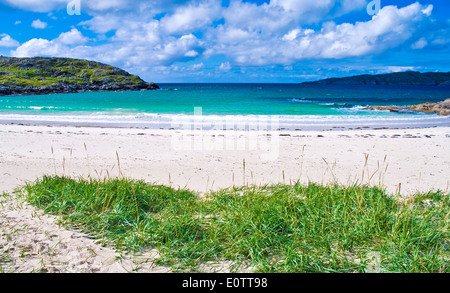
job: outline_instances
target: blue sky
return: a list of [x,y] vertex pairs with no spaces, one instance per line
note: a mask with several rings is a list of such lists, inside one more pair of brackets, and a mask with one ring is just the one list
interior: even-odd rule
[[120,67],[147,80],[161,83],[168,82],[278,82],[293,83],[330,77],[339,77],[360,74],[374,74],[414,70],[423,72],[434,71],[450,71],[450,0],[380,0],[380,10],[374,15],[369,15],[366,8],[372,0],[279,0],[256,1],[230,0],[193,0],[189,1],[169,0],[162,1],[112,0],[73,0],[80,3],[80,15],[69,15],[67,5],[72,0],[0,0],[0,54],[6,56],[24,57],[41,56],[71,57],[98,61]]

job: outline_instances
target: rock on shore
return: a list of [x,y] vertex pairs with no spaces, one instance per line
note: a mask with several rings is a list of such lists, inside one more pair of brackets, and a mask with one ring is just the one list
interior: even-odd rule
[[416,105],[410,106],[401,107],[395,106],[373,106],[364,108],[367,110],[388,110],[392,112],[412,111],[419,112],[432,113],[436,113],[442,116],[446,115],[450,115],[450,99],[440,102],[433,102]]
[[96,62],[76,59],[64,58],[45,58],[41,57],[29,58],[20,58],[0,57],[0,96],[9,95],[31,95],[61,93],[74,93],[86,91],[121,91],[154,90],[159,89],[159,86],[151,82],[146,82],[139,77],[131,74],[121,69],[108,65]]

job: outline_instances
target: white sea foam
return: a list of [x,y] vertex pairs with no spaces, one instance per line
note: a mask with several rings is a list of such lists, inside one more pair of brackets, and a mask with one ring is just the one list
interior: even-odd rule
[[212,129],[259,130],[323,130],[369,128],[410,128],[427,127],[450,126],[450,118],[436,115],[412,115],[408,114],[394,115],[281,115],[201,115],[141,113],[117,115],[101,113],[88,114],[46,115],[0,114],[0,124],[7,124],[44,125],[66,126],[118,127],[131,128],[172,129],[188,129],[192,130],[199,129],[207,130]]
[[313,101],[305,99],[292,98],[290,101],[292,102],[303,103],[312,103]]
[[[17,108],[27,109],[38,110],[50,110],[61,109],[61,107],[49,106],[31,106],[27,107],[21,106],[17,106],[13,108]],[[9,108],[11,108],[10,106]]]

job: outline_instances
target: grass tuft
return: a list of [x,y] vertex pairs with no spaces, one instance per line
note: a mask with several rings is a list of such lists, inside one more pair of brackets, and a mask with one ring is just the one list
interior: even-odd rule
[[149,248],[157,248],[161,255],[159,263],[172,266],[179,271],[195,271],[202,263],[220,261],[250,266],[258,272],[450,272],[449,263],[450,254],[449,225],[450,205],[449,196],[441,192],[423,193],[402,201],[376,187],[303,184],[234,187],[210,193],[204,198],[191,191],[122,178],[98,180],[75,179],[55,176],[42,178],[17,190],[31,204],[42,208],[45,212],[60,216],[67,224],[90,234],[119,249],[137,251]]

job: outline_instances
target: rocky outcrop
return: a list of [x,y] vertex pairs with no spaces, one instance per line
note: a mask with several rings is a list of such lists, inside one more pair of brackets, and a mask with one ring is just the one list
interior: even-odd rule
[[445,73],[439,72],[433,72],[423,73],[412,71],[403,72],[377,75],[362,75],[340,78],[333,78],[310,82],[304,82],[303,85],[404,85],[427,86],[450,86],[450,72]]
[[127,91],[150,90],[154,90],[159,89],[159,86],[153,83],[144,83],[140,84],[110,84],[88,85],[58,85],[46,86],[32,87],[24,86],[4,87],[0,86],[0,96],[9,95],[41,95],[45,94],[66,93],[76,93],[90,91]]
[[450,99],[441,102],[431,103],[426,103],[417,105],[401,107],[395,106],[373,106],[364,108],[367,110],[387,110],[393,112],[399,112],[412,111],[416,112],[435,113],[439,115],[450,115]]
[[160,88],[154,83],[149,83],[142,80],[142,79],[123,70],[112,66],[96,62],[76,59],[64,58],[44,58],[40,57],[30,58],[18,58],[0,57],[0,96],[7,95],[32,95],[62,93],[74,93],[88,91],[122,91],[155,90]]

